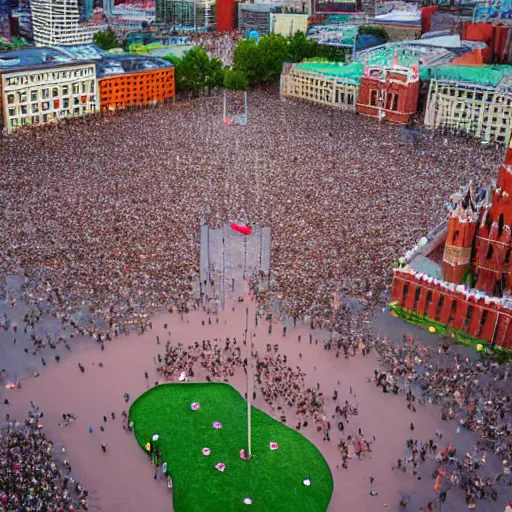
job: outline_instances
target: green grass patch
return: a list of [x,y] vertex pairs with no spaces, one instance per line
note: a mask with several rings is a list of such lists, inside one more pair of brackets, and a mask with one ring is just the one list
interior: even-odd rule
[[482,340],[475,338],[457,330],[433,320],[424,315],[410,311],[397,305],[396,303],[392,302],[389,305],[391,311],[395,312],[398,317],[408,322],[425,328],[434,327],[436,330],[436,334],[455,340],[459,343],[475,348],[478,343],[485,347],[484,352],[489,355],[493,355],[500,364],[502,364],[512,360],[512,351],[503,348],[497,345],[492,345]]
[[[232,511],[285,512],[326,512],[333,490],[333,480],[329,466],[317,448],[298,432],[275,420],[257,408],[252,407],[252,457],[249,462],[240,458],[240,449],[247,449],[247,403],[232,386],[221,383],[171,383],[154,387],[139,397],[130,408],[129,419],[134,422],[134,431],[138,444],[144,449],[155,433],[160,437],[155,443],[168,465],[167,472],[172,476],[174,487],[173,505],[176,512],[228,512]],[[223,473],[214,468],[220,461],[227,467]],[[270,451],[270,441],[279,444],[278,450]],[[213,422],[222,423],[222,430],[213,429]],[[196,401],[201,405],[195,412],[190,405]],[[203,455],[202,450],[206,447],[212,451],[208,456]],[[308,487],[303,484],[303,479],[309,479],[312,484]],[[245,497],[253,500],[251,505],[244,504]]]

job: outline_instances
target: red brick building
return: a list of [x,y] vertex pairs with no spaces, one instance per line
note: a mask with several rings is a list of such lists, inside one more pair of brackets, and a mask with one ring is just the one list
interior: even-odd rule
[[402,124],[407,124],[417,111],[420,86],[418,67],[414,65],[410,68],[397,65],[396,58],[393,66],[374,66],[368,67],[360,81],[359,94],[357,105],[357,112],[363,115],[380,118],[389,121]]
[[430,319],[469,336],[512,350],[512,148],[512,144],[508,151],[504,163],[500,168],[496,185],[487,190],[476,187],[472,184],[450,198],[450,217],[436,232],[425,239],[401,261],[401,267],[394,270],[392,293],[393,304],[420,318]]

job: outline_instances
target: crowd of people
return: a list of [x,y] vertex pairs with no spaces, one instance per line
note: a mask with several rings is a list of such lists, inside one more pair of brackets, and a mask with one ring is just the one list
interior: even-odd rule
[[53,453],[53,444],[45,435],[42,422],[44,414],[34,407],[28,414],[22,425],[8,416],[0,427],[0,510],[8,512],[17,512],[22,510],[28,512],[38,512],[42,511],[55,512],[89,510],[87,502],[88,493],[70,474],[71,468],[66,460],[62,461],[65,471],[61,473],[61,465]]
[[[251,223],[272,227],[271,273],[264,287],[255,275],[250,288],[264,311],[278,310],[287,323],[304,318],[313,328],[325,327],[337,335],[323,347],[345,357],[378,349],[386,371],[375,378],[383,390],[407,394],[412,408],[416,397],[443,405],[447,417],[460,418],[460,426],[478,431],[506,461],[512,457],[508,426],[511,399],[492,382],[507,380],[503,370],[484,360],[477,366],[463,360],[418,374],[418,359],[424,360],[430,349],[408,342],[403,347],[368,339],[363,321],[388,298],[393,262],[443,218],[445,198],[470,179],[483,184],[495,177],[502,153],[469,139],[418,132],[413,141],[405,129],[314,105],[282,101],[275,89],[259,90],[249,93],[250,122],[243,128],[225,126],[218,97],[152,109],[128,111],[114,116],[93,116],[17,134],[3,141],[0,156],[3,179],[0,198],[4,206],[0,231],[0,279],[17,274],[23,278],[22,297],[35,311],[24,320],[29,333],[43,313],[59,319],[67,330],[57,337],[34,337],[34,347],[69,342],[72,335],[89,335],[99,343],[132,329],[151,328],[151,316],[162,308],[183,313],[199,305],[194,285],[199,276],[199,227],[202,222],[215,227],[247,217]],[[328,439],[332,427],[324,412],[324,397],[319,389],[306,389],[301,368],[291,369],[280,353],[255,354],[257,380],[268,403],[280,407],[279,400],[296,410],[303,425],[311,415]],[[189,347],[168,345],[158,368],[163,377],[172,378],[184,372],[192,377],[197,362],[211,377],[226,378],[245,362],[240,341],[224,339],[199,342]],[[39,416],[35,415],[19,443],[46,445],[45,437],[37,438]],[[55,495],[58,503],[71,499],[63,482],[56,478],[40,488]],[[347,457],[352,445],[360,454],[371,447],[363,438],[350,435],[339,448]],[[355,411],[349,403],[335,412],[337,425]],[[51,470],[51,465],[37,449],[35,456]],[[486,383],[474,384],[484,374]]]
[[[275,90],[251,91],[251,123],[243,129],[224,126],[217,98],[119,114],[113,117],[93,116],[16,135],[4,141],[0,159],[4,180],[0,195],[6,207],[0,233],[0,276],[19,274],[25,278],[23,288],[27,301],[42,305],[66,325],[72,325],[78,333],[106,336],[148,324],[150,314],[163,305],[185,310],[193,304],[193,283],[198,275],[199,251],[199,226],[202,221],[213,227],[248,216],[250,222],[272,227],[271,288],[256,291],[259,302],[267,307],[277,300],[289,318],[308,318],[315,325],[347,332],[354,309],[366,311],[386,301],[394,261],[444,217],[444,200],[471,177],[477,184],[495,177],[501,155],[492,148],[456,136],[443,138],[424,133],[414,142],[415,157],[411,157],[412,144],[401,128],[307,104],[283,103]],[[69,155],[73,153],[73,165],[68,165]],[[337,293],[339,306],[332,304]]]
[[241,37],[241,33],[237,30],[229,32],[221,32],[193,33],[188,37],[190,44],[200,45],[208,52],[211,57],[217,57],[221,59],[224,65],[232,66],[233,62],[233,54],[238,41]]
[[[500,365],[487,354],[474,361],[451,351],[449,343],[443,342],[437,348],[418,343],[411,335],[405,335],[401,343],[393,343],[385,337],[376,344],[383,370],[376,370],[374,381],[385,392],[391,389],[405,396],[409,407],[415,408],[414,402],[439,405],[441,420],[456,422],[458,434],[464,429],[478,433],[477,442],[472,454],[467,454],[463,457],[455,456],[455,449],[449,444],[442,448],[438,445],[443,436],[438,433],[437,443],[431,440],[426,443],[408,441],[409,456],[399,460],[396,468],[406,472],[407,462],[413,465],[413,474],[417,474],[417,467],[420,462],[425,462],[425,456],[430,452],[435,458],[437,466],[433,476],[436,480],[436,491],[441,501],[445,501],[449,490],[457,486],[464,490],[468,508],[475,508],[477,501],[489,497],[497,499],[499,485],[512,483],[510,476],[510,463],[512,455],[512,439],[511,434],[512,406],[509,381],[510,365]],[[499,457],[502,463],[501,470],[491,476],[482,472],[489,452]]]

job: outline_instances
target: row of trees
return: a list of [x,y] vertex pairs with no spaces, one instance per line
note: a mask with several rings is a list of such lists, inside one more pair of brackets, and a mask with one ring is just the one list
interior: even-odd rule
[[[345,61],[345,48],[326,47],[319,45],[316,41],[308,39],[304,32],[298,32],[292,36],[287,38],[281,35],[273,34],[261,37],[258,41],[251,39],[240,40],[234,52],[233,70],[225,66],[219,58],[210,58],[204,49],[200,47],[190,49],[182,59],[173,56],[163,57],[175,65],[177,93],[195,95],[205,92],[209,94],[213,90],[224,87],[234,90],[244,90],[253,85],[274,83],[278,81],[285,62],[300,62],[306,59],[320,59],[332,61]],[[112,30],[96,33],[93,41],[105,51],[119,46]]]
[[210,93],[215,89],[224,87],[234,90],[246,90],[248,86],[247,76],[238,70],[232,70],[228,67],[223,65],[222,61],[218,57],[210,58],[205,50],[201,47],[197,47],[188,51],[182,59],[172,56],[163,57],[164,59],[172,62],[175,66],[176,88],[178,93],[199,94],[203,92]]
[[293,36],[286,38],[281,35],[273,34],[261,37],[258,41],[251,39],[240,40],[234,52],[234,69],[246,73],[250,86],[262,83],[274,83],[278,81],[283,67],[283,63],[288,62],[292,63],[300,62],[305,59],[320,58],[332,61],[345,61],[346,50],[342,48],[320,46],[316,41],[307,38],[305,32],[296,32]]

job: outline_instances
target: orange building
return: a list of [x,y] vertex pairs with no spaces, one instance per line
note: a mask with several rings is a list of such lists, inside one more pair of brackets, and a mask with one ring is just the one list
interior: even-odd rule
[[512,144],[508,150],[504,164],[500,167],[497,183],[488,189],[471,185],[450,198],[449,206],[450,214],[449,218],[401,259],[399,267],[394,270],[392,293],[393,307],[407,318],[422,323],[432,320],[471,337],[495,344],[507,349],[512,349]]
[[159,58],[136,55],[138,56],[123,56],[104,59],[98,63],[98,78],[100,97],[100,106],[102,110],[111,110],[122,109],[133,106],[140,106],[166,102],[175,97],[175,71],[172,63]]

